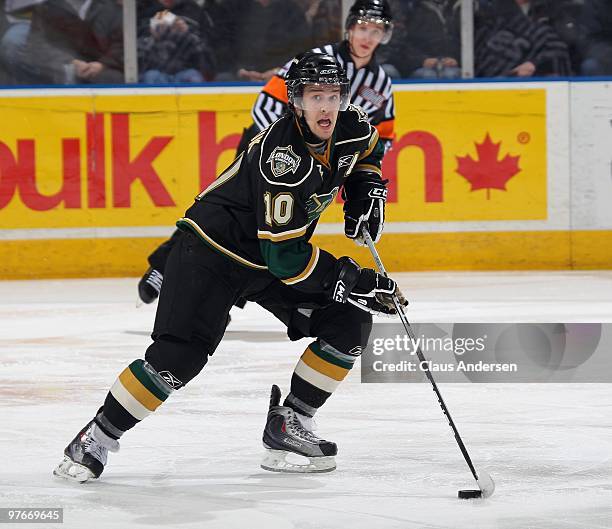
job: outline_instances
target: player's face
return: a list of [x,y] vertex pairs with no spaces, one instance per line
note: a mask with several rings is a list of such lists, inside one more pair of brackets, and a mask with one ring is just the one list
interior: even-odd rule
[[382,41],[385,35],[385,30],[384,25],[371,22],[363,21],[359,20],[349,31],[349,42],[351,46],[351,50],[360,58],[365,58],[371,56]]
[[341,90],[339,86],[335,85],[326,86],[322,85],[306,85],[304,89],[302,100],[301,109],[304,113],[304,117],[311,131],[318,137],[323,140],[329,139],[332,135],[334,130],[341,104]]

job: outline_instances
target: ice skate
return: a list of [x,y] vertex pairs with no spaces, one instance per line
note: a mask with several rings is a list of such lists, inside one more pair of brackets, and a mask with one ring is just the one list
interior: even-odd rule
[[103,471],[107,461],[108,451],[115,452],[119,451],[119,441],[108,437],[92,419],[79,433],[64,450],[64,459],[53,472],[54,476],[81,483],[98,478]]
[[279,387],[273,384],[271,393],[269,410],[263,436],[263,442],[266,453],[260,467],[269,471],[295,473],[317,473],[333,471],[336,467],[334,456],[338,453],[336,444],[319,438],[313,433],[307,417],[302,418],[291,408],[279,405],[281,396]]

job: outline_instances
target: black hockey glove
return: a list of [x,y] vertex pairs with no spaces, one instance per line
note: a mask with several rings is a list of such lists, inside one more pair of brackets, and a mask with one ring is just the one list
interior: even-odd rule
[[141,301],[146,304],[150,304],[158,298],[161,288],[163,280],[163,274],[159,271],[151,267],[149,267],[138,283],[138,293]]
[[375,315],[379,314],[393,316],[397,314],[392,298],[396,295],[402,307],[408,304],[393,280],[378,273],[372,269],[362,268],[350,257],[344,256],[337,261],[335,269],[335,280],[332,286],[332,297],[334,301],[341,303],[348,302],[362,309]]
[[[364,245],[361,226],[365,226],[374,242],[378,242],[382,233],[384,222],[384,212],[387,195],[386,180],[380,180],[377,174],[362,174],[348,178],[343,188],[345,228],[345,235],[360,245]],[[367,178],[359,178],[363,175]]]

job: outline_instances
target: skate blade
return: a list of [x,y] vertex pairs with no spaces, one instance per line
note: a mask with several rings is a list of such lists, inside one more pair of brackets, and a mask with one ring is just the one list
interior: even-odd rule
[[[274,472],[293,473],[321,473],[330,472],[336,469],[336,464],[334,456],[309,457],[303,456],[289,452],[280,450],[266,449],[266,453],[260,467],[265,470]],[[287,460],[288,456],[302,459],[308,462],[302,464]]]
[[71,481],[81,483],[97,479],[93,473],[86,467],[78,463],[76,463],[66,456],[65,456],[63,461],[54,469],[53,474],[54,476]]

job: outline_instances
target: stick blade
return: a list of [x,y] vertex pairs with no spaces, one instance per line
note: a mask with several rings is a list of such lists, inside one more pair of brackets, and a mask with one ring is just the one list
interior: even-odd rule
[[491,476],[487,473],[483,471],[478,471],[478,477],[477,482],[479,487],[482,492],[482,498],[488,498],[493,494],[495,490],[495,484]]

